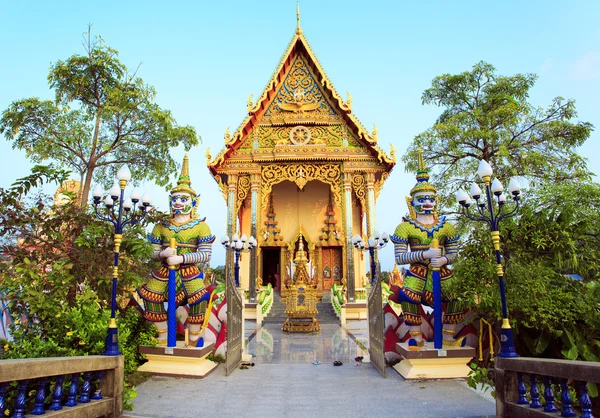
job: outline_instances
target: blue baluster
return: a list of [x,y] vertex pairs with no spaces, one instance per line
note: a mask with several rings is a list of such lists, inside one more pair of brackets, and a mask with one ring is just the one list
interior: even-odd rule
[[65,375],[55,377],[55,387],[53,393],[53,398],[52,403],[49,409],[52,410],[58,410],[62,409],[63,386]]
[[4,383],[0,383],[0,417],[4,416],[4,414],[6,407],[6,400],[5,398],[8,385],[8,382],[2,382]]
[[31,414],[36,415],[43,415],[45,412],[44,404],[46,395],[46,391],[47,379],[46,377],[38,379],[38,387],[36,392],[34,409],[32,410]]
[[593,418],[592,409],[592,405],[591,400],[588,393],[587,382],[579,382],[580,400],[581,412],[582,412],[580,418]]
[[562,417],[575,417],[576,415],[572,408],[572,400],[569,392],[569,388],[567,383],[567,379],[561,379],[561,402],[563,410],[561,414]]
[[524,381],[524,376],[520,373],[517,374],[518,380],[518,395],[519,395],[517,404],[529,404],[529,403],[526,397],[526,387]]
[[101,386],[102,381],[104,376],[104,371],[99,371],[97,377],[97,389],[91,398],[91,399],[95,400],[99,400],[102,399]]
[[552,383],[549,377],[545,376],[544,379],[544,387],[545,385],[544,393],[544,397],[547,405],[543,408],[545,412],[556,412],[559,410],[555,407],[554,398],[554,393],[552,387]]
[[533,375],[532,374],[530,378],[531,388],[530,392],[531,396],[531,400],[530,407],[533,408],[541,408],[542,406],[540,402],[540,394],[539,389],[537,383],[537,376]]
[[79,373],[75,373],[71,375],[71,383],[69,389],[67,401],[65,404],[67,406],[72,407],[77,405],[77,398],[76,400],[78,389]]
[[11,418],[25,418],[26,393],[27,387],[29,380],[18,381],[17,391],[17,395],[15,401],[15,405],[13,414]]
[[81,389],[81,393],[78,400],[79,403],[88,403],[90,402],[90,398],[91,384],[90,382],[92,374],[91,372],[85,372],[83,373],[84,381]]

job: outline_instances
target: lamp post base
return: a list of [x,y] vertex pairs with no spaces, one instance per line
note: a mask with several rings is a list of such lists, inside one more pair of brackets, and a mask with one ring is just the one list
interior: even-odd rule
[[106,339],[105,346],[105,351],[102,355],[111,356],[117,356],[123,354],[119,351],[118,342],[118,328],[114,327],[109,327]]
[[501,328],[501,338],[500,336],[501,344],[501,350],[498,356],[501,357],[519,357],[515,349],[513,339],[512,328]]

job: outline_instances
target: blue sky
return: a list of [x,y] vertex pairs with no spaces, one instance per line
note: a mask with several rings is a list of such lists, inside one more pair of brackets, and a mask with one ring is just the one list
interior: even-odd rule
[[[466,71],[481,59],[493,63],[501,74],[532,72],[540,76],[531,96],[531,103],[545,108],[555,96],[576,99],[579,119],[600,126],[597,103],[600,92],[600,32],[595,28],[600,11],[599,1],[516,1],[490,2],[460,1],[386,2],[304,0],[300,3],[302,28],[317,56],[339,92],[350,91],[353,97],[353,111],[368,129],[377,124],[381,146],[387,149],[392,142],[401,156],[414,136],[431,126],[442,109],[421,105],[421,96],[436,75]],[[89,22],[93,24],[93,31],[120,52],[120,60],[132,69],[141,64],[138,75],[157,89],[157,103],[172,111],[178,123],[194,125],[204,142],[191,153],[193,187],[203,195],[200,210],[219,238],[225,232],[224,202],[204,163],[207,145],[214,156],[223,145],[223,134],[228,125],[233,131],[244,118],[249,93],[259,96],[293,34],[296,24],[295,1],[219,2],[196,1],[169,3],[163,1],[45,2],[21,0],[0,2],[2,59],[0,67],[0,110],[4,110],[14,100],[27,97],[54,98],[46,82],[49,65],[76,53],[84,53],[80,42]],[[378,229],[392,232],[405,210],[404,197],[414,183],[414,174],[405,173],[401,162],[394,170],[378,201]],[[24,154],[0,138],[0,187],[6,187],[16,178],[27,175],[31,166]],[[579,152],[588,158],[591,170],[600,173],[599,133],[595,131]],[[164,211],[168,205],[165,191],[152,185],[145,185],[155,197],[156,205]],[[392,248],[385,248],[382,259],[383,268],[393,267]],[[213,265],[221,264],[225,253],[215,244]],[[172,155],[180,161],[184,151],[175,149]]]

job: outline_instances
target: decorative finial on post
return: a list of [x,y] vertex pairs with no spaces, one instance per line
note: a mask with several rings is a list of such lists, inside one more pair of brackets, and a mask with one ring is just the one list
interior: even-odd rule
[[225,146],[230,145],[231,137],[231,136],[229,132],[229,126],[228,126],[225,132],[224,137]]
[[253,94],[250,94],[250,95],[247,101],[247,112],[248,110],[249,114],[254,106],[253,99]]
[[298,34],[302,33],[301,27],[300,24],[300,14],[299,1],[297,1],[297,26],[296,33]]

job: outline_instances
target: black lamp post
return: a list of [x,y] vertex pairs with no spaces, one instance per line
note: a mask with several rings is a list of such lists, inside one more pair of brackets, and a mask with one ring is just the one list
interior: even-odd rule
[[[520,195],[520,185],[516,178],[511,179],[507,191],[515,203],[515,208],[505,213],[505,207],[507,196],[503,193],[504,187],[498,179],[491,180],[493,172],[492,167],[483,159],[478,167],[478,174],[485,184],[485,199],[481,198],[483,192],[475,182],[471,187],[469,193],[474,200],[479,215],[470,215],[469,208],[473,202],[467,193],[463,190],[458,190],[457,199],[462,208],[462,214],[471,220],[487,223],[490,227],[493,244],[494,244],[499,282],[503,317],[501,332],[501,346],[500,357],[518,357],[514,345],[512,330],[509,323],[505,292],[504,276],[500,246],[500,240],[499,223],[506,217],[514,216],[518,212]],[[495,195],[497,203],[493,202]]]
[[[117,178],[119,183],[114,185],[104,200],[105,210],[104,214],[100,213],[98,207],[101,201],[103,194],[103,190],[98,185],[93,192],[93,201],[96,217],[102,220],[110,222],[114,227],[114,259],[112,289],[111,306],[111,315],[106,339],[104,355],[116,356],[121,354],[118,345],[118,329],[116,323],[116,303],[119,257],[120,246],[122,241],[122,233],[125,226],[139,223],[145,217],[151,201],[150,196],[146,193],[142,198],[139,192],[135,190],[131,193],[131,197],[125,200],[124,195],[125,189],[127,182],[131,180],[131,172],[125,164],[117,173]],[[136,213],[136,205],[140,211]],[[141,198],[141,203],[138,207],[138,205]]]

